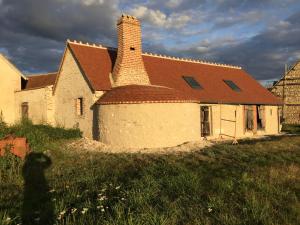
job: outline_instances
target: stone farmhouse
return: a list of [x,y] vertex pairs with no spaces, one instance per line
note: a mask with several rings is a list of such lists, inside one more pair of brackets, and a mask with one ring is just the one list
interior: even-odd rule
[[290,124],[300,124],[300,60],[294,64],[284,75],[281,79],[276,82],[275,83],[270,89],[271,92],[282,100],[284,104],[283,106],[279,108],[282,119],[285,123]]
[[46,123],[69,128],[78,127],[83,131],[84,136],[98,140],[113,146],[140,148],[173,146],[190,141],[197,141],[203,138],[216,138],[225,137],[232,138],[249,137],[256,135],[277,134],[280,130],[278,108],[281,104],[280,100],[263,87],[240,67],[195,60],[146,53],[142,53],[141,30],[140,23],[137,18],[123,14],[117,22],[118,38],[118,49],[114,48],[68,40],[58,71],[54,73],[36,76],[25,76],[12,65],[5,57],[1,56],[0,61],[0,108],[3,119],[9,123],[13,123],[23,118],[29,118],[35,123]]

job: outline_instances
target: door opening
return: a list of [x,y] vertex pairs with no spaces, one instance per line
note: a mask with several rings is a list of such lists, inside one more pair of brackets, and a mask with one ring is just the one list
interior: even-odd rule
[[254,127],[253,109],[253,106],[251,105],[245,105],[245,130],[248,131],[253,131]]
[[23,102],[21,105],[21,118],[24,119],[28,119],[28,108],[29,110],[28,102]]
[[261,105],[259,105],[256,107],[257,113],[257,129],[260,130],[264,130],[265,128],[265,107]]
[[211,132],[210,131],[210,108],[207,106],[201,106],[201,110],[200,108],[201,114],[201,137],[203,137],[210,136]]

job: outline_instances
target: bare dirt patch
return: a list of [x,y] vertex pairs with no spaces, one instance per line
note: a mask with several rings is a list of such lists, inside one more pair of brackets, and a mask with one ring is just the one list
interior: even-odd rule
[[133,148],[129,148],[113,147],[105,144],[101,142],[92,140],[87,138],[81,138],[81,139],[71,142],[68,146],[70,150],[90,152],[114,153],[137,153],[154,154],[152,153],[161,154],[170,154],[188,152],[196,151],[210,146],[214,144],[214,142],[206,140],[201,140],[193,142],[187,142],[177,146],[172,147],[158,148],[147,148],[141,149]]

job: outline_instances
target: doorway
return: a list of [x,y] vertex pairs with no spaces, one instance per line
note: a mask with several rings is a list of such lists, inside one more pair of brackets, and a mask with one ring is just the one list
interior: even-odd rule
[[29,110],[28,102],[23,102],[21,105],[21,118],[24,119],[28,119],[28,108]]
[[245,129],[246,133],[248,131],[253,131],[254,129],[254,123],[253,110],[253,106],[251,105],[245,105]]
[[201,137],[206,137],[211,135],[210,120],[210,107],[208,106],[201,106],[200,110],[201,112]]
[[259,105],[256,107],[257,121],[257,129],[260,130],[265,130],[265,107],[263,105]]

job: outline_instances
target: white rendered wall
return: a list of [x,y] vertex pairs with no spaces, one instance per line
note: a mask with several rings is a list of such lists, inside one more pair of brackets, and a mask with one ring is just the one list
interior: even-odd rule
[[99,110],[99,122],[100,141],[114,146],[123,147],[141,148],[164,147],[175,146],[190,141],[200,140],[200,108],[199,104],[193,103],[147,103],[145,104],[129,104],[107,105],[100,105]]

